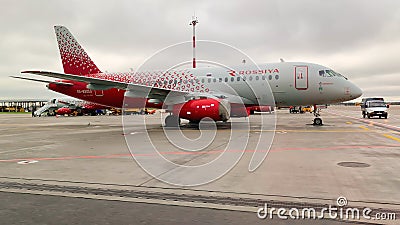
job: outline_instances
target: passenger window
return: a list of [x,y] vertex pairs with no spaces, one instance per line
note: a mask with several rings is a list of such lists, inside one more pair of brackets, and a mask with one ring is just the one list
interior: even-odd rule
[[275,79],[278,80],[279,79],[279,75],[275,75]]
[[256,80],[258,81],[259,80],[259,76],[256,76],[255,79]]
[[240,81],[240,77],[237,77],[237,81]]
[[203,83],[204,83],[204,78],[200,81]]
[[269,75],[269,80],[272,80],[272,75]]
[[262,77],[262,80],[266,80],[266,76],[264,74]]
[[253,80],[253,76],[250,76],[249,79],[251,82]]
[[208,78],[208,83],[211,83],[211,78]]
[[231,82],[234,82],[234,77],[231,77]]
[[216,78],[215,79],[214,77],[213,82],[216,82]]
[[221,78],[219,78],[219,82],[222,82],[223,79]]
[[228,82],[228,78],[226,76],[225,78],[225,82]]

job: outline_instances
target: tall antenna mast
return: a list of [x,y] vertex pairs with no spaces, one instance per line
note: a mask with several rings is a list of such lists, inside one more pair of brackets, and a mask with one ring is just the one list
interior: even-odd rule
[[193,27],[193,68],[196,68],[195,50],[196,45],[195,42],[196,44],[195,39],[195,27],[198,22],[197,17],[193,16],[192,15],[192,20],[189,25]]

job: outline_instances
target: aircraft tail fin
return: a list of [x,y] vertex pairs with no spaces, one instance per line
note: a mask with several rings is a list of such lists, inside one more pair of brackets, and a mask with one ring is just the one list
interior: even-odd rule
[[55,31],[64,71],[65,74],[82,75],[100,73],[101,72],[88,55],[82,47],[73,36],[66,27],[62,26],[54,26]]

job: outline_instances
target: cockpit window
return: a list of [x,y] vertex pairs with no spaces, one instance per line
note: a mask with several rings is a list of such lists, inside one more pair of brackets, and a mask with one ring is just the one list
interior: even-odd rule
[[334,72],[338,77],[342,77],[347,80],[348,79],[339,73],[335,72]]
[[347,80],[347,78],[342,75],[341,74],[336,72],[332,70],[320,70],[319,73],[320,76],[325,77],[341,77]]
[[332,77],[336,76],[334,72],[335,71],[330,70],[326,70],[327,77]]

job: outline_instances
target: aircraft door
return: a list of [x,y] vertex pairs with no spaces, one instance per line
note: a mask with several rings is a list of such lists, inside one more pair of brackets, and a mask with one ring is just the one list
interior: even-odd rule
[[307,90],[308,88],[308,66],[295,66],[294,70],[295,82],[295,88],[299,90]]

